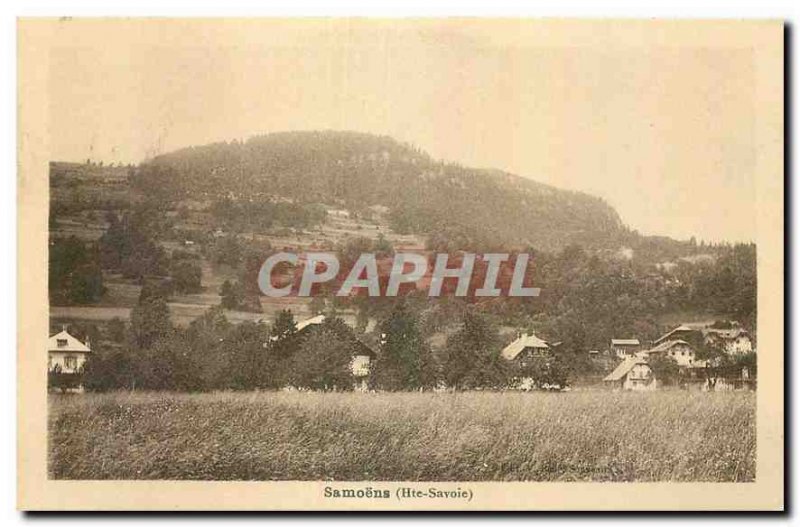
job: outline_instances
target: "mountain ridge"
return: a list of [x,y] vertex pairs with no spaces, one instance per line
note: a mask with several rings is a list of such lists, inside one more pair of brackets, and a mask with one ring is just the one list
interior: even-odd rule
[[504,246],[529,247],[552,251],[574,243],[595,249],[623,244],[630,232],[614,209],[601,198],[583,192],[563,189],[497,169],[473,168],[437,160],[415,146],[397,141],[390,137],[349,131],[276,132],[255,136],[245,141],[220,142],[184,148],[156,156],[142,163],[137,171],[143,187],[152,189],[154,179],[169,192],[181,194],[185,197],[260,194],[279,196],[303,202],[336,202],[356,212],[376,204],[389,207],[392,226],[397,231],[433,236],[451,235],[467,246],[481,247]]

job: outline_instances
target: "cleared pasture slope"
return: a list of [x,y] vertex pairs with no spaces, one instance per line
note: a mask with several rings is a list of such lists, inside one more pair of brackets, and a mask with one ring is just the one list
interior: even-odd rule
[[60,479],[357,480],[710,481],[752,481],[755,476],[755,393],[698,393],[676,392],[634,393],[590,391],[566,393],[419,393],[385,394],[320,393],[112,394],[77,396],[51,396],[49,423],[50,477]]

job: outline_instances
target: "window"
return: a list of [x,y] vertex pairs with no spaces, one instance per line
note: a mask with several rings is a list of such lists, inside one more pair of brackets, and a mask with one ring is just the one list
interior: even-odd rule
[[74,356],[68,356],[64,358],[65,369],[70,370],[75,370],[77,367],[77,358]]
[[60,347],[66,347],[67,345],[67,339],[57,339],[57,346]]

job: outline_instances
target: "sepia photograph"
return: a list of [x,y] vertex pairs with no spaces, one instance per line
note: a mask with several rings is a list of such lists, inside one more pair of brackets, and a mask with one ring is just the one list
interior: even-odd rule
[[[515,509],[604,507],[590,493],[614,493],[618,508],[782,508],[783,390],[783,24],[763,21],[569,21],[517,19],[60,19],[20,19],[20,285],[20,355],[20,433],[36,442],[22,442],[21,501],[48,509],[130,507],[141,483],[208,490],[174,502],[187,508],[214,494],[212,484],[241,485],[241,497],[198,505],[202,508],[399,509]],[[667,490],[632,502],[638,484],[667,484]],[[538,487],[564,496],[545,506],[527,492]],[[159,509],[166,505],[154,497],[133,507]],[[293,494],[284,503],[257,485]],[[499,499],[506,488],[520,498]]]

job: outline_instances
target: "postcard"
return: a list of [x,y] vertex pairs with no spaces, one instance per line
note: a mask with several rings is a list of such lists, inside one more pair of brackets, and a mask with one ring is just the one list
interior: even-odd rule
[[781,21],[262,18],[242,19],[64,18],[18,21],[19,170],[18,175],[18,508],[25,510],[327,510],[372,511],[783,510],[784,498],[784,25]]

